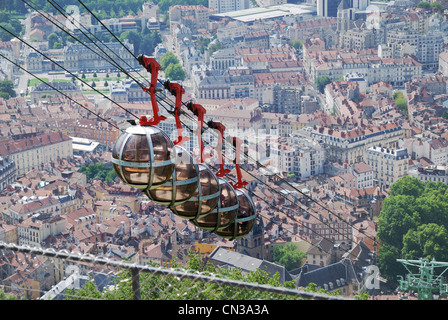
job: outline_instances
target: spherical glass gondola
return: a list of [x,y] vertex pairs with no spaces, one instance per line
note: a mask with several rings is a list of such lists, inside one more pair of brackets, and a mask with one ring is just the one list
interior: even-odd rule
[[194,224],[203,229],[212,231],[213,232],[224,228],[228,226],[235,220],[238,210],[239,206],[238,202],[238,198],[234,188],[226,181],[220,178],[218,180],[220,187],[220,192],[218,204],[216,208],[206,215],[197,219],[192,220]]
[[215,231],[216,234],[224,238],[227,238],[232,240],[240,238],[248,234],[251,230],[255,222],[257,214],[254,203],[249,195],[245,192],[237,188],[236,193],[238,197],[239,207],[236,219],[227,227],[223,229]]
[[174,214],[186,219],[196,219],[202,217],[210,212],[217,207],[220,194],[220,187],[218,179],[214,173],[209,168],[209,167],[203,164],[198,164],[199,178],[199,182],[193,195],[189,200],[182,203],[174,205],[170,207]]
[[152,126],[147,126],[133,125],[125,130],[118,138],[114,146],[112,153],[112,160],[113,166],[118,176],[122,181],[131,186],[140,189],[147,189],[156,188],[163,184],[171,178],[175,165],[175,160],[174,145],[167,135],[163,131],[156,127]]
[[143,192],[154,202],[160,204],[168,206],[174,206],[182,203],[190,199],[196,190],[197,190],[199,177],[198,166],[194,161],[192,155],[182,147],[175,146],[176,158],[176,162],[174,170],[172,174],[172,178],[157,188],[148,189]]

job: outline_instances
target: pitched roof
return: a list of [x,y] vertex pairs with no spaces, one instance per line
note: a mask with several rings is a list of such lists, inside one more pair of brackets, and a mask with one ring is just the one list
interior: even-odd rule
[[[313,269],[308,272],[305,271],[299,274],[296,281],[296,285],[299,287],[307,287],[311,283],[315,283],[319,287],[325,287],[325,285],[328,285],[330,290],[337,289],[346,285],[344,284],[347,283],[360,282],[356,275],[353,271],[353,264],[350,259],[344,259],[339,262],[326,266],[317,269]],[[331,289],[330,283],[334,286]]]
[[265,271],[271,275],[274,275],[277,271],[280,276],[279,282],[281,283],[292,280],[292,278],[288,271],[284,267],[274,263],[259,259],[251,257],[247,255],[232,251],[219,247],[218,247],[210,254],[210,259],[222,267],[234,268],[238,268],[248,272],[251,271],[261,270]]

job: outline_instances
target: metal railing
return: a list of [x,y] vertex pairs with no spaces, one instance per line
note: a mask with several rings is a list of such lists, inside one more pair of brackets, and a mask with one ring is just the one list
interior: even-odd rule
[[[347,298],[340,296],[283,287],[270,275],[259,272],[254,275],[264,279],[263,284],[257,283],[255,278],[245,279],[244,273],[237,269],[227,270],[223,272],[213,269],[202,271],[180,267],[174,268],[166,266],[144,265],[131,262],[127,262],[64,250],[60,251],[50,249],[0,243],[0,289],[6,293],[11,292],[15,293],[20,292],[23,299],[98,299],[103,300],[123,299],[136,300],[151,299],[174,300],[179,299],[212,300],[245,299],[243,300],[300,299],[329,300],[346,300]],[[89,287],[95,289],[85,290],[86,284],[95,285]]]

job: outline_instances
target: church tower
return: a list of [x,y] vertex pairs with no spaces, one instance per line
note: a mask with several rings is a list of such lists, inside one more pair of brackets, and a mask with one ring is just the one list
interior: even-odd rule
[[237,240],[236,241],[235,251],[252,257],[260,259],[264,259],[265,257],[264,225],[262,218],[258,216],[252,229],[249,234]]

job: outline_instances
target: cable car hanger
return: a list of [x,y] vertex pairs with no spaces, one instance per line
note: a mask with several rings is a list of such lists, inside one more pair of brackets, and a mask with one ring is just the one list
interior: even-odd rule
[[228,169],[225,169],[224,164],[225,166],[224,162],[222,152],[224,132],[226,128],[223,124],[219,122],[215,122],[211,119],[207,124],[209,128],[217,130],[219,134],[218,135],[218,143],[216,149],[217,149],[218,157],[220,168],[216,174],[217,177],[222,177],[224,176],[232,170]]
[[[219,131],[217,149],[218,155],[218,159],[220,166],[220,170],[215,174],[219,177],[222,177],[231,172],[231,170],[225,168],[224,158],[222,154],[223,138],[226,127],[221,123],[210,120],[207,124],[208,124],[209,128],[215,129]],[[235,158],[233,161],[237,175],[238,181],[237,183],[231,183],[232,187],[238,189],[248,184],[248,182],[244,181],[242,177],[241,169],[239,165],[239,161],[242,141],[239,137],[232,137],[231,140],[233,145],[235,149]]]
[[204,152],[205,147],[202,138],[203,129],[204,117],[206,113],[206,110],[202,105],[198,104],[194,104],[193,102],[189,101],[186,105],[187,109],[191,111],[198,119],[197,131],[198,139],[198,144],[200,155],[198,161],[203,164],[205,160],[211,158],[210,154],[205,155]]
[[180,117],[181,110],[182,104],[182,96],[185,92],[183,86],[178,83],[172,83],[168,80],[166,80],[163,85],[172,95],[176,97],[175,103],[175,107],[173,112],[175,119],[178,136],[177,140],[173,141],[174,145],[182,145],[184,141],[188,141],[191,139],[187,136],[183,136],[182,133],[183,129],[181,124]]
[[141,116],[139,120],[140,125],[156,125],[160,123],[160,121],[166,120],[166,117],[162,115],[159,115],[159,110],[157,101],[155,93],[157,92],[156,88],[158,80],[158,73],[160,69],[160,65],[154,58],[141,54],[137,58],[139,64],[143,66],[151,75],[150,82],[150,86],[147,88],[142,88],[144,92],[149,92],[153,111],[153,118],[148,120],[146,116]]
[[232,161],[234,162],[237,175],[238,182],[236,183],[230,182],[230,183],[234,188],[239,189],[248,184],[248,182],[243,180],[240,165],[239,167],[239,163],[241,148],[242,141],[241,139],[237,137],[233,137],[232,140],[233,145],[235,148],[235,159]]

